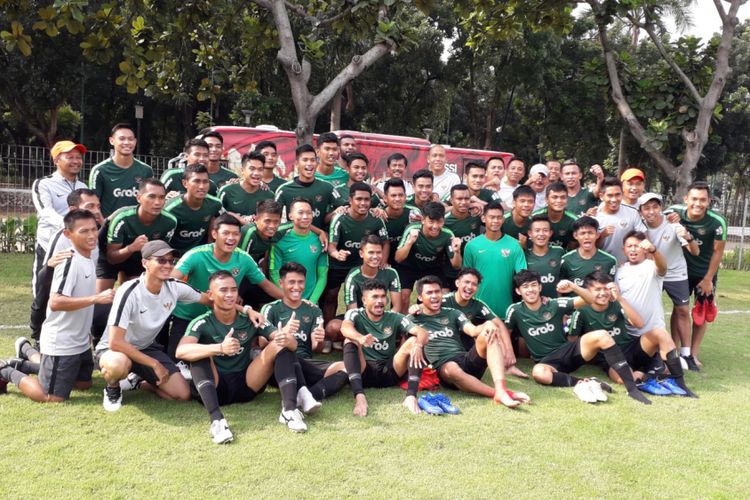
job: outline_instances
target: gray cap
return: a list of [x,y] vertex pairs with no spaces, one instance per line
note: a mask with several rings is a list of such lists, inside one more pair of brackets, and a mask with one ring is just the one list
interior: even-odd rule
[[142,258],[147,259],[153,257],[159,257],[176,252],[169,244],[164,241],[160,240],[154,240],[146,243],[143,247],[141,251]]
[[649,192],[650,193],[645,193],[640,196],[637,201],[637,206],[638,208],[649,201],[653,200],[657,200],[661,204],[663,204],[663,198],[660,194]]

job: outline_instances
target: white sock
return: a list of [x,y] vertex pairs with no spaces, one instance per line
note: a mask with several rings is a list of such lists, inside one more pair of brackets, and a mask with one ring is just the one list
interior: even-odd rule
[[691,347],[680,347],[680,355],[683,356],[690,356],[691,354]]

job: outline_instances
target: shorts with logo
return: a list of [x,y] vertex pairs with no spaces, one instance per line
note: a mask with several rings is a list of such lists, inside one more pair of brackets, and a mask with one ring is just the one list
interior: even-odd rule
[[246,379],[246,371],[224,373],[219,371],[219,382],[216,389],[220,406],[235,403],[242,403],[251,401],[257,397],[257,395],[265,390],[265,385],[257,392],[247,386]]
[[668,281],[663,282],[663,289],[669,296],[675,306],[685,305],[689,305],[691,291],[688,280],[683,280],[679,281]]
[[580,345],[580,340],[573,342],[568,342],[538,361],[538,363],[548,365],[560,372],[567,373],[571,373],[575,371],[586,363],[581,354]]
[[[482,378],[487,368],[487,360],[479,355],[476,346],[474,346],[469,351],[460,353],[446,361],[440,368],[449,362],[456,362],[462,371],[479,379]],[[442,376],[442,370],[438,369],[438,376],[442,384],[449,388],[457,389],[457,387],[445,380]]]
[[[164,352],[164,348],[160,344],[154,343],[143,349],[139,349],[140,352],[154,359],[164,366],[170,375],[175,373],[179,373],[179,369],[168,355]],[[155,386],[158,378],[152,368],[141,364],[131,360],[132,365],[130,371],[136,374],[146,381]],[[100,360],[103,354],[110,349],[102,349],[95,352],[95,359],[97,368],[100,369]]]
[[[695,293],[696,297],[699,295],[697,288],[698,285],[704,276],[690,276],[689,274],[688,278],[689,290],[689,294]],[[715,274],[712,281],[714,290],[714,294],[716,293],[717,279],[718,275]]]
[[448,281],[445,276],[445,272],[441,269],[437,268],[426,271],[416,270],[406,266],[401,266],[398,270],[399,276],[401,283],[402,290],[408,289],[409,290],[413,289],[416,281],[426,276],[431,275],[438,277],[441,281],[441,286],[444,288],[448,288]]
[[385,360],[370,360],[366,361],[365,369],[362,374],[362,381],[363,387],[383,388],[396,386],[400,383],[401,377],[397,374],[393,365],[393,359]]
[[42,354],[38,379],[45,393],[63,398],[68,399],[76,382],[91,382],[94,365],[91,349],[88,349],[82,353],[73,355],[62,355],[58,356]]
[[339,288],[345,281],[350,269],[334,269],[329,267],[325,289],[326,291]]

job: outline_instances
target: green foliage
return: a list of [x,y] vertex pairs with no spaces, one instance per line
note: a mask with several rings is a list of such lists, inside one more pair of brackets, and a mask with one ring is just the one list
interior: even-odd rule
[[30,253],[34,252],[36,232],[38,219],[35,213],[25,218],[15,217],[8,217],[0,218],[0,253]]

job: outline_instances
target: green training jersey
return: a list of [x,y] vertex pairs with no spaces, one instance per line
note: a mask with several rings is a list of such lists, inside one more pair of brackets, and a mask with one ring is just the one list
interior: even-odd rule
[[315,178],[328,182],[336,188],[342,185],[346,185],[349,180],[349,176],[347,171],[342,168],[338,165],[334,165],[333,171],[329,174],[322,174],[316,170],[315,175],[314,173]]
[[214,172],[209,172],[209,178],[215,185],[219,189],[225,185],[229,181],[233,179],[238,179],[239,177],[235,172],[229,169],[224,167],[220,167],[218,171]]
[[[203,291],[208,290],[209,278],[214,272],[221,270],[230,272],[239,286],[242,280],[246,277],[252,285],[257,285],[263,281],[265,277],[249,254],[235,247],[227,262],[220,262],[214,255],[214,244],[207,244],[192,249],[184,254],[177,263],[176,267],[184,276],[187,283],[198,290]],[[191,320],[209,309],[200,303],[178,303],[174,311],[175,316],[182,319]]]
[[313,357],[312,346],[312,331],[318,326],[323,326],[323,322],[322,311],[317,306],[309,304],[303,301],[297,308],[293,308],[285,304],[282,299],[278,299],[263,306],[260,313],[273,325],[281,325],[282,327],[287,324],[293,312],[295,313],[295,319],[300,322],[300,326],[298,330],[294,335],[298,343],[296,353],[300,358],[309,359]]
[[[171,214],[163,212],[149,225],[143,224],[138,216],[138,206],[121,208],[112,215],[107,234],[107,244],[116,244],[124,247],[132,243],[139,235],[146,235],[149,241],[162,240],[169,243],[177,225],[177,221]],[[142,269],[142,259],[140,251],[132,253],[125,261],[117,265],[118,268],[127,269]]]
[[617,269],[617,259],[613,256],[599,249],[590,259],[585,259],[580,255],[579,250],[573,250],[564,254],[561,261],[559,278],[572,281],[579,286],[583,286],[585,277],[589,274],[598,271],[604,272],[614,277]]
[[274,194],[269,190],[259,189],[252,193],[245,190],[240,183],[227,184],[221,187],[218,192],[218,197],[221,201],[223,206],[227,211],[237,213],[244,216],[255,215],[258,203],[264,200],[274,198]]
[[482,235],[469,242],[466,247],[463,259],[463,267],[472,267],[478,270],[484,278],[475,297],[487,304],[495,315],[502,319],[508,307],[513,301],[512,295],[513,291],[512,278],[514,274],[527,267],[524,253],[518,241],[508,235],[504,235],[497,241],[489,240],[486,235]]
[[497,317],[483,301],[471,297],[465,306],[461,306],[456,299],[456,292],[451,292],[443,296],[442,303],[442,307],[447,308],[455,309],[463,313],[472,324],[477,325],[493,320]]
[[417,214],[418,212],[417,208],[405,206],[401,215],[394,218],[387,218],[385,222],[387,232],[390,245],[390,251],[388,259],[388,263],[395,264],[395,253],[397,249],[402,235],[405,229],[410,223],[410,214],[413,209]]
[[515,332],[523,337],[531,354],[532,359],[537,362],[561,347],[567,342],[567,336],[563,327],[563,316],[571,314],[574,310],[574,298],[564,297],[563,298],[551,299],[545,304],[541,304],[539,309],[535,311],[528,308],[524,302],[518,302],[511,305],[507,311],[505,321],[510,333]]
[[548,247],[548,251],[545,255],[541,256],[536,255],[530,248],[525,251],[527,269],[540,273],[542,285],[542,295],[547,297],[554,298],[558,296],[556,288],[557,284],[560,279],[560,272],[562,259],[565,251],[562,247],[552,245]]
[[347,250],[350,252],[345,261],[340,261],[333,258],[329,259],[329,267],[332,269],[347,270],[362,264],[362,259],[359,254],[362,238],[368,235],[373,234],[377,235],[381,240],[387,240],[388,235],[384,221],[369,214],[362,220],[357,220],[351,217],[347,212],[343,214],[338,214],[332,219],[329,231],[329,244],[334,244],[338,250]]
[[[269,275],[274,283],[279,284],[279,270],[285,262],[296,262],[304,266],[306,270],[306,280],[303,298],[317,303],[327,278],[328,262],[328,256],[317,235],[310,231],[307,235],[301,235],[292,228],[272,246],[269,252]],[[318,286],[319,282],[323,284]]]
[[368,278],[362,274],[361,265],[352,269],[347,276],[344,285],[344,295],[345,307],[355,303],[357,307],[363,307],[362,297],[363,295],[363,287],[365,283],[370,280],[378,281],[386,285],[388,292],[401,292],[401,286],[398,273],[393,268],[388,267],[378,270],[374,278]]
[[[493,200],[500,199],[496,191],[491,190],[486,188],[481,188],[478,194],[476,197],[481,201],[488,203]],[[441,203],[446,204],[444,205],[452,206],[450,199],[451,191],[447,191],[440,199]]]
[[400,339],[407,336],[417,326],[410,321],[408,317],[398,313],[386,311],[378,322],[369,318],[364,308],[350,309],[345,313],[345,321],[351,321],[358,333],[365,336],[369,334],[378,340],[371,346],[362,347],[363,355],[367,361],[383,361],[392,359],[396,354]]
[[456,237],[462,240],[462,249],[466,247],[464,246],[472,239],[480,235],[482,226],[481,218],[478,216],[473,216],[469,215],[462,219],[457,218],[452,212],[445,215],[445,223],[444,227],[451,231],[454,235]]
[[278,188],[282,185],[287,182],[287,180],[281,177],[274,175],[273,179],[269,182],[262,181],[269,187],[269,188],[271,192],[275,195],[276,192]]
[[225,212],[219,199],[207,194],[200,208],[194,209],[187,205],[183,196],[169,200],[163,211],[173,216],[177,221],[177,226],[171,241],[171,246],[177,250],[185,251],[208,242],[209,227],[211,219]]
[[527,236],[528,231],[530,227],[531,220],[528,217],[521,226],[517,225],[512,216],[512,212],[507,212],[504,217],[504,221],[500,231],[504,234],[508,235],[518,240],[520,234]]
[[568,195],[566,210],[579,217],[585,214],[589,209],[598,205],[599,201],[587,187],[582,187],[575,196]]
[[697,221],[691,221],[687,216],[687,210],[685,205],[677,205],[669,208],[680,215],[680,223],[688,230],[699,246],[699,254],[695,257],[687,251],[687,248],[683,248],[684,255],[686,260],[688,272],[688,276],[694,278],[703,278],[707,273],[709,268],[709,264],[714,252],[714,241],[726,241],[727,237],[727,229],[726,220],[721,216],[712,210],[708,210],[703,218]]
[[288,219],[292,201],[296,198],[301,197],[311,201],[313,212],[313,225],[321,229],[326,227],[324,219],[327,214],[333,209],[338,198],[338,194],[331,183],[316,178],[312,183],[303,183],[296,176],[293,181],[287,182],[282,185],[277,189],[275,199],[285,207]]
[[[182,182],[184,178],[184,167],[176,167],[167,170],[162,174],[161,181],[165,186],[167,192],[175,191],[184,194],[186,189]],[[209,174],[209,186],[208,195],[216,196],[218,192],[218,188],[216,183],[213,179],[211,174]]]
[[266,260],[272,245],[276,243],[293,227],[293,223],[289,223],[281,224],[273,237],[269,239],[265,239],[261,236],[255,223],[247,224],[242,228],[242,238],[239,247],[249,253],[254,260],[260,265],[262,261]]
[[153,177],[153,171],[150,166],[134,158],[130,168],[122,168],[116,165],[112,158],[94,165],[90,173],[89,182],[89,188],[96,192],[101,204],[101,212],[105,218],[120,208],[137,204],[136,196],[139,184],[141,180]]
[[414,271],[432,272],[439,271],[446,265],[451,266],[446,261],[451,259],[455,255],[451,246],[451,241],[454,236],[451,230],[443,227],[440,233],[435,239],[428,238],[422,233],[422,223],[415,223],[407,226],[404,231],[401,240],[399,244],[399,248],[403,247],[406,243],[409,233],[413,230],[419,231],[419,235],[410,250],[406,259],[401,262],[401,266],[408,267]]
[[231,329],[235,329],[232,336],[240,342],[240,350],[235,355],[217,355],[212,357],[218,373],[234,373],[246,371],[251,362],[251,348],[253,340],[257,337],[261,336],[267,339],[276,329],[267,321],[257,329],[250,319],[244,313],[238,313],[234,321],[227,325],[218,320],[212,312],[207,312],[192,320],[184,335],[198,339],[198,344],[209,345],[222,343]]
[[571,316],[569,326],[569,336],[574,337],[579,337],[587,333],[597,330],[606,330],[615,341],[618,346],[625,347],[638,338],[628,334],[626,322],[626,316],[624,311],[618,302],[610,302],[604,311],[597,311],[592,308],[591,305],[587,305],[575,311]]
[[[572,224],[576,221],[576,217],[572,212],[565,211],[560,220],[556,222],[550,221],[552,228],[552,235],[549,244],[559,246],[566,250],[573,239]],[[533,215],[546,215],[549,219],[548,209],[544,208],[533,212]]]
[[408,319],[416,325],[420,326],[427,330],[429,339],[424,348],[424,354],[436,371],[444,364],[456,356],[467,351],[461,340],[461,335],[465,326],[470,323],[466,316],[458,310],[442,307],[440,313],[433,315],[429,315],[422,313],[407,316]]

